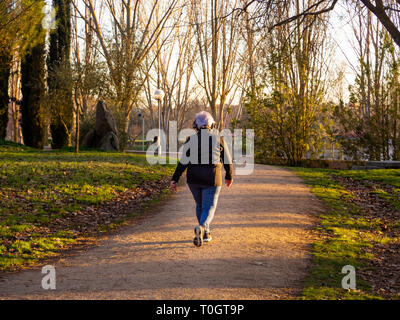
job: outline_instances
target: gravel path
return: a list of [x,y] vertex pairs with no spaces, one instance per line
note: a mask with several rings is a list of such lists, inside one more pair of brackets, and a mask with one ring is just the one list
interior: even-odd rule
[[308,271],[310,245],[315,214],[322,210],[322,205],[297,176],[290,172],[276,167],[256,165],[254,173],[249,176],[236,176],[231,189],[223,187],[212,228],[213,241],[200,248],[195,247],[192,242],[195,223],[194,201],[186,185],[181,187],[167,202],[157,208],[157,212],[101,240],[99,245],[55,261],[57,285],[56,290],[42,290],[41,285],[42,276],[41,268],[0,276],[0,299],[231,299],[283,299],[294,298],[300,294],[304,278]]

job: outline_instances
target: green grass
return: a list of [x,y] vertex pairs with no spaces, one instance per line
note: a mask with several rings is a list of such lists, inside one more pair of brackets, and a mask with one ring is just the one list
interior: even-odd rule
[[367,249],[378,243],[386,243],[399,240],[385,237],[381,231],[382,221],[378,219],[366,219],[359,208],[355,205],[344,200],[352,195],[331,179],[331,175],[346,175],[356,179],[369,180],[396,186],[400,186],[400,176],[396,170],[371,170],[362,172],[352,171],[342,171],[323,169],[289,168],[301,177],[310,186],[313,193],[323,200],[327,207],[326,212],[320,216],[320,224],[317,230],[321,239],[313,243],[313,253],[311,274],[306,281],[302,299],[380,299],[381,297],[372,294],[368,283],[357,277],[357,290],[351,291],[344,290],[341,286],[341,280],[345,275],[341,273],[342,267],[346,265],[352,265],[358,270],[372,270],[371,262],[373,258]]
[[[113,199],[120,193],[135,187],[146,181],[157,181],[173,173],[173,165],[148,165],[145,155],[141,155],[122,153],[111,153],[85,150],[76,155],[68,149],[57,151],[40,151],[20,145],[8,142],[0,142],[0,270],[6,270],[16,266],[34,262],[39,259],[53,255],[60,249],[77,241],[75,235],[69,230],[51,230],[52,226],[57,219],[68,213],[77,211],[89,205],[98,205]],[[98,226],[106,230],[119,225],[121,221],[113,222],[110,227]],[[50,228],[44,237],[43,232],[44,228]]]

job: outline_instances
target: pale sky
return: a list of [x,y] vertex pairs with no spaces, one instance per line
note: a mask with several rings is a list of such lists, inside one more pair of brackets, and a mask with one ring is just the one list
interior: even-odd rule
[[[351,28],[350,19],[351,19],[341,3],[340,1],[332,13],[331,11],[331,18],[330,27],[328,31],[330,34],[334,44],[336,47],[336,52],[334,58],[334,63],[338,66],[342,65],[346,65],[346,72],[345,76],[346,82],[344,86],[347,93],[348,84],[353,84],[355,76],[354,72],[351,66],[357,66],[357,57],[354,49],[352,46],[352,41],[354,41],[354,37],[353,32]],[[48,5],[53,1],[49,0],[45,0]],[[344,96],[347,98],[347,95]]]

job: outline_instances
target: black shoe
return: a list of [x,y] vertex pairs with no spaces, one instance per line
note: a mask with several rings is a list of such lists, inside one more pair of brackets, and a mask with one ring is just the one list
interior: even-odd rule
[[204,232],[203,242],[210,242],[212,240],[211,233],[209,232]]
[[199,247],[202,246],[203,242],[204,232],[204,227],[199,225],[200,226],[195,227],[194,232],[195,232],[195,236],[193,241],[194,245]]

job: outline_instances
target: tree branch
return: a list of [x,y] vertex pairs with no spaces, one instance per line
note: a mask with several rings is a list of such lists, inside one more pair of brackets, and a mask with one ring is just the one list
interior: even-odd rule
[[326,0],[320,0],[312,5],[302,12],[279,22],[268,28],[268,32],[275,28],[291,22],[296,20],[302,17],[319,15],[330,11],[334,9],[336,4],[337,4],[338,0],[333,0],[329,7],[316,11],[311,11],[316,8],[317,8],[322,4],[326,2]]
[[[381,0],[377,0],[376,2],[376,6],[373,5],[371,1],[367,0],[361,0],[361,1],[378,19],[389,33],[396,44],[400,47],[400,31],[393,22],[390,18],[385,11],[385,9]],[[397,0],[397,2],[400,2],[400,0]]]

